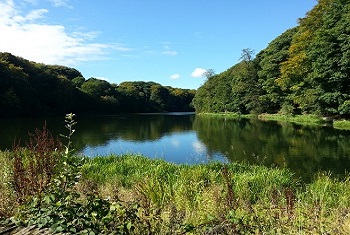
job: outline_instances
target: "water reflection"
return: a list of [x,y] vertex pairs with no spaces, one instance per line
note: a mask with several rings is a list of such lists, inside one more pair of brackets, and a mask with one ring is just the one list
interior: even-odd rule
[[247,162],[255,164],[263,164],[269,166],[287,167],[297,174],[307,180],[312,178],[315,172],[320,170],[332,172],[334,174],[343,174],[345,170],[350,169],[350,132],[337,130],[329,127],[325,127],[303,126],[291,123],[263,122],[259,120],[249,119],[231,119],[206,117],[200,116],[195,119],[194,126],[199,138],[206,146],[209,152],[219,152],[225,155],[232,161]]
[[[220,117],[208,117],[174,113],[168,114],[111,116],[88,117],[78,117],[77,131],[73,139],[74,146],[77,151],[88,156],[131,153],[139,153],[147,156],[160,158],[177,163],[201,163],[213,160],[247,162],[254,164],[263,164],[269,166],[287,167],[305,180],[310,180],[318,170],[330,171],[334,174],[342,174],[350,168],[350,132],[338,130],[328,127],[320,127],[304,126],[288,123],[267,122],[251,119],[227,119]],[[35,128],[43,125],[44,119],[6,119],[0,121],[0,149],[12,148],[13,138],[22,139],[23,144],[28,131],[33,132]],[[54,135],[65,133],[63,118],[51,118],[46,120],[48,127]]]
[[[81,129],[74,138],[75,147],[82,155],[91,156],[115,154],[133,153],[137,153],[152,157],[161,158],[174,163],[204,163],[213,159],[227,162],[226,158],[219,154],[217,156],[208,158],[207,149],[205,145],[198,140],[196,132],[192,130],[195,117],[194,115],[188,115],[172,114],[134,115],[120,116],[100,117],[89,119],[86,118],[80,121],[79,129]],[[93,122],[97,124],[92,126]]]

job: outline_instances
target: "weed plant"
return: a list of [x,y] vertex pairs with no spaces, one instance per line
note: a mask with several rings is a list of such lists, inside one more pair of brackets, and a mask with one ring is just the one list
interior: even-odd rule
[[58,167],[57,167],[60,160],[60,149],[62,145],[60,141],[54,138],[50,132],[48,131],[45,123],[42,130],[36,129],[34,134],[29,134],[30,136],[29,141],[26,148],[19,147],[19,143],[13,147],[14,162],[13,165],[13,185],[18,203],[21,204],[26,202],[28,198],[34,195],[40,195],[45,190],[46,190],[51,182],[52,177],[57,173]]

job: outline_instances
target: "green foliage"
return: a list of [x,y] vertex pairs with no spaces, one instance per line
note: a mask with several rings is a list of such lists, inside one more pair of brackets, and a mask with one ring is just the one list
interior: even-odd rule
[[228,70],[209,79],[199,88],[194,100],[196,112],[220,112],[229,111],[239,113],[276,113],[280,111],[284,113],[297,114],[338,115],[347,116],[349,112],[347,107],[350,94],[349,72],[350,64],[349,59],[350,39],[349,22],[350,2],[343,0],[320,0],[317,5],[300,20],[298,26],[287,31],[272,41],[265,49],[258,53],[255,59],[251,56],[252,50],[243,49],[242,58],[245,59],[232,67]]
[[99,98],[103,96],[113,95],[114,91],[114,89],[112,85],[106,81],[99,79],[93,78],[91,78],[87,80],[81,85],[81,90],[91,96],[97,98]]
[[167,111],[169,112],[194,111],[191,105],[192,100],[194,96],[195,92],[194,90],[174,88],[170,87],[165,87],[153,82],[122,82],[117,88],[121,98],[121,109],[125,111],[130,113],[139,112],[162,112]]
[[140,229],[144,226],[137,215],[138,209],[138,205],[130,205],[126,206],[117,202],[111,202],[96,195],[88,194],[85,200],[81,199],[79,194],[74,192],[66,191],[61,192],[57,190],[50,194],[46,194],[42,199],[35,198],[23,208],[20,214],[15,219],[24,225],[34,225],[40,228],[50,228],[54,232],[67,232],[75,234],[129,234],[135,231],[144,232]]
[[73,86],[71,80],[75,76],[82,76],[77,70],[61,66],[53,66],[34,63],[19,57],[14,56],[9,53],[0,53],[0,113],[2,116],[37,115],[46,115],[61,114],[73,111],[78,111],[87,106],[83,103],[88,103],[88,98],[84,97],[82,93]]
[[[254,113],[259,112],[259,93],[257,80],[256,67],[255,63],[251,60],[247,61],[244,60],[229,69],[221,74],[211,76],[198,90],[194,98],[193,103],[196,112],[235,112],[241,114]],[[251,55],[243,55],[249,59],[253,56]],[[246,52],[250,52],[248,48]]]
[[269,43],[268,47],[261,51],[256,57],[256,62],[258,65],[258,72],[259,82],[261,85],[262,93],[259,98],[261,102],[262,110],[264,112],[272,113],[276,113],[280,110],[284,103],[286,94],[282,91],[281,86],[278,85],[278,79],[281,75],[281,63],[287,60],[289,54],[288,50],[290,46],[293,36],[296,32],[298,28],[296,27],[285,32]]
[[0,116],[17,116],[60,115],[71,112],[82,114],[114,114],[134,112],[147,112],[194,111],[191,103],[196,90],[182,89],[162,86],[153,82],[125,82],[118,85],[96,78],[85,79],[80,72],[75,69],[62,66],[54,66],[41,64],[29,61],[19,57],[14,56],[9,53],[0,53]]
[[71,81],[75,87],[81,88],[81,87],[84,83],[85,82],[85,78],[83,77],[75,77],[77,78],[73,78]]

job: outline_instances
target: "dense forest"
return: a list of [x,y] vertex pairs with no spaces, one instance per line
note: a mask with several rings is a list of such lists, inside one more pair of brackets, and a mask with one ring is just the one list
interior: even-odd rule
[[195,94],[195,90],[182,89],[163,86],[153,82],[125,82],[118,84],[112,84],[106,81],[94,78],[85,79],[81,73],[75,69],[63,66],[53,65],[48,65],[32,62],[20,57],[15,56],[9,53],[0,53],[0,116],[24,116],[57,115],[73,112],[79,114],[111,114],[145,112],[188,111],[194,111],[191,105],[192,100]]
[[350,0],[319,0],[317,5],[300,20],[297,27],[288,30],[274,40],[254,57],[254,51],[248,48],[243,50],[239,62],[225,72],[208,76],[206,81],[198,90],[193,102],[197,112],[213,112],[258,113],[313,114],[331,116],[349,116],[350,112]]

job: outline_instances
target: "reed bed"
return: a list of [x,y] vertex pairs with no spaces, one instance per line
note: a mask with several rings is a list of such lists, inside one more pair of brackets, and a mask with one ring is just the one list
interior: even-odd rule
[[333,123],[333,127],[337,129],[350,130],[350,121],[348,120],[335,120]]
[[[123,222],[126,228],[131,228],[126,234],[285,234],[349,234],[350,230],[350,176],[340,179],[328,174],[318,174],[313,182],[306,184],[298,180],[289,170],[234,163],[225,164],[216,162],[195,165],[173,164],[160,159],[151,159],[138,155],[112,155],[88,159],[81,168],[82,176],[73,189],[82,196],[75,200],[85,206],[84,200],[94,204],[103,202],[104,207],[108,205],[116,210],[113,221],[117,223]],[[12,185],[13,177],[11,171],[13,164],[11,152],[0,152],[0,218],[8,218],[17,213],[20,208],[16,202],[16,195]],[[78,212],[80,207],[72,207]],[[91,199],[91,193],[96,195]],[[83,195],[90,195],[85,199]],[[108,223],[103,225],[108,228]],[[68,209],[72,208],[67,204]]]
[[235,163],[225,164],[215,162],[207,164],[191,165],[178,165],[159,160],[153,160],[137,155],[111,156],[94,158],[85,164],[83,171],[83,179],[96,182],[103,197],[118,198],[128,201],[136,202],[153,209],[165,224],[170,224],[174,220],[181,225],[190,225],[197,229],[192,230],[193,234],[222,232],[229,234],[263,233],[276,234],[320,234],[324,233],[337,234],[348,234],[350,230],[350,201],[350,185],[349,178],[339,179],[334,178],[330,175],[319,175],[311,184],[304,184],[296,179],[291,172],[285,169],[279,169]]

